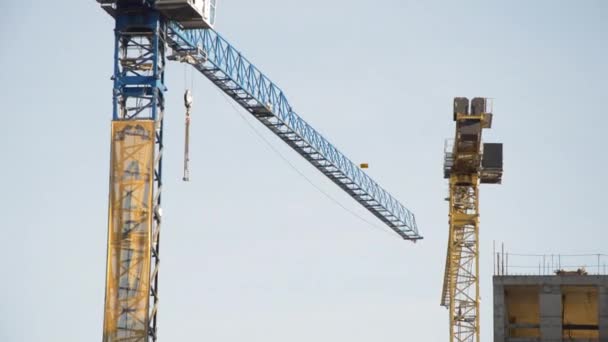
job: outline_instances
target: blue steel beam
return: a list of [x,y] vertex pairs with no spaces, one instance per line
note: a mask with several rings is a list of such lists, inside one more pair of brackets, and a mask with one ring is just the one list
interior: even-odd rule
[[185,30],[176,22],[168,22],[168,44],[176,54],[177,58],[192,65],[295,150],[324,174],[403,238],[407,240],[417,240],[422,238],[418,232],[414,215],[306,122],[292,109],[283,91],[269,79],[228,42],[212,29]]

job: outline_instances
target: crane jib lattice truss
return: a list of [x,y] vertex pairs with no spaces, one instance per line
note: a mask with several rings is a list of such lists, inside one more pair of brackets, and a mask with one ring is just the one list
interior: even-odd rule
[[[97,0],[105,11],[115,18],[115,44],[113,82],[113,109],[107,261],[103,342],[128,341],[157,341],[158,275],[162,213],[161,209],[164,114],[165,92],[164,73],[167,59],[189,63],[336,184],[404,239],[415,241],[422,238],[418,233],[414,215],[294,112],[282,91],[214,30],[205,20],[190,17],[194,7],[192,0]],[[188,2],[189,11],[182,21],[172,19],[183,14],[178,7]],[[215,0],[197,0],[211,2],[209,7],[214,15]],[[184,27],[208,27],[203,29],[185,29]],[[173,55],[166,54],[169,47]]]

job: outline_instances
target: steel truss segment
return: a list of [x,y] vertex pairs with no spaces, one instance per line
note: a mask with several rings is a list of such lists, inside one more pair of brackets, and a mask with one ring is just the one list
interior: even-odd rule
[[[123,151],[120,158],[113,152],[111,186],[108,262],[103,342],[131,341],[136,342],[157,341],[158,278],[161,213],[164,97],[165,88],[164,83],[166,26],[159,13],[147,7],[132,6],[126,9],[114,3],[111,11],[116,20],[115,37],[113,104],[113,127],[122,127],[118,137],[113,133],[112,150]],[[131,145],[124,145],[119,135],[131,139]],[[138,232],[137,240],[132,237]],[[118,272],[115,265],[121,266]],[[144,179],[146,186],[140,184]],[[131,245],[136,242],[136,249]]]
[[186,51],[195,53],[187,61],[273,132],[352,197],[402,237],[408,240],[417,240],[422,238],[418,232],[414,215],[342,153],[304,120],[295,113],[288,101],[284,92],[260,71],[229,43],[212,29],[183,30],[177,22],[169,22],[168,27],[168,43],[175,53],[179,54]]
[[479,180],[477,175],[468,175],[452,174],[450,178],[450,228],[442,300],[442,305],[448,307],[450,314],[450,340],[460,342],[479,342],[479,315],[478,250],[479,243],[478,238],[479,229],[478,198],[478,188]]

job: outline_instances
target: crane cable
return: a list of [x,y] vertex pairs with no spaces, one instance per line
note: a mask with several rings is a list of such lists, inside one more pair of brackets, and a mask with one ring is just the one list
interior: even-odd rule
[[218,89],[217,91],[223,96],[225,101],[230,105],[235,112],[247,125],[264,143],[271,150],[291,168],[311,185],[328,199],[350,214],[368,225],[381,231],[387,234],[393,235],[383,228],[371,222],[358,214],[354,211],[348,208],[317,185],[300,170],[265,138],[247,119],[240,110],[227,95]]

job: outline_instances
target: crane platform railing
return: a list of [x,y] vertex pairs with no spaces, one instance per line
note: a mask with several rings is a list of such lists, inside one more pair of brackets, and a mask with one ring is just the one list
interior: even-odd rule
[[212,29],[184,30],[177,21],[168,23],[168,43],[180,60],[190,63],[224,92],[233,99],[313,165],[358,202],[403,238],[407,240],[417,240],[422,238],[418,232],[414,215],[329,142],[325,138],[294,112],[282,90],[260,71],[229,43]]

